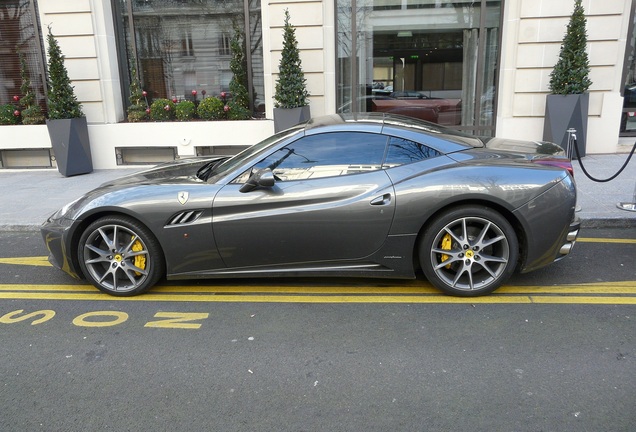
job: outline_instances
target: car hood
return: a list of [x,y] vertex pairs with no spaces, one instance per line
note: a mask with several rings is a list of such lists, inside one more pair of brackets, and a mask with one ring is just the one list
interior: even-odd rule
[[204,157],[202,158],[193,158],[183,159],[158,165],[150,169],[127,175],[105,183],[100,186],[100,188],[137,185],[162,184],[189,183],[198,183],[203,182],[196,175],[198,170],[204,165],[225,159],[227,157]]
[[[64,206],[50,217],[54,219],[76,219],[96,208],[106,205],[119,206],[128,205],[133,201],[150,197],[152,193],[160,195],[165,188],[147,188],[151,186],[160,185],[164,186],[179,185],[179,189],[188,190],[194,187],[207,184],[197,176],[197,171],[206,164],[217,162],[227,157],[205,157],[184,159],[159,165],[152,168],[118,178],[104,183]],[[166,188],[170,190],[175,188]]]

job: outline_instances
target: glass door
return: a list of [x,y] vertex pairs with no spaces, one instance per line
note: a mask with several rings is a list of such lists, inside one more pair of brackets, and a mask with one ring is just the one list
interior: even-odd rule
[[375,111],[407,115],[451,127],[488,135],[494,133],[497,66],[499,55],[499,30],[501,15],[501,1],[468,1],[452,2],[444,0],[337,0],[337,63],[338,67],[337,110],[341,112]]

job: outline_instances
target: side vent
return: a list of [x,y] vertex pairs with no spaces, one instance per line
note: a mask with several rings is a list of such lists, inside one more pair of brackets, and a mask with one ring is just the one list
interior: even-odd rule
[[179,213],[174,216],[168,221],[167,226],[172,226],[188,224],[194,222],[203,214],[203,210],[189,210],[191,211],[186,211]]

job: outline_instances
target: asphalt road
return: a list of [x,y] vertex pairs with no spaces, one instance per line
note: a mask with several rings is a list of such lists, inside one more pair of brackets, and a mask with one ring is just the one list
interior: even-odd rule
[[44,248],[38,233],[0,233],[0,387],[0,431],[83,431],[92,430],[163,431],[634,431],[636,420],[636,231],[616,230],[584,230],[571,256],[548,268],[526,275],[517,275],[494,296],[459,301],[440,295],[422,281],[313,280],[229,281],[165,284],[147,295],[116,301],[43,264]]

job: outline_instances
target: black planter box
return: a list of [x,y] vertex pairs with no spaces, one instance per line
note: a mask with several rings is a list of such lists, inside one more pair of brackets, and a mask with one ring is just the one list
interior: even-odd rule
[[288,109],[286,108],[274,108],[274,124],[275,132],[279,132],[294,126],[308,121],[311,117],[309,105],[301,107]]
[[[543,137],[544,141],[552,142],[561,146],[564,150],[568,150],[568,135],[567,130],[571,128],[576,129],[577,145],[578,152],[581,158],[586,155],[586,142],[588,119],[589,95],[587,92],[582,94],[562,95],[548,95],[546,101],[546,108]],[[576,153],[573,147],[571,148],[569,156],[576,159]]]
[[85,117],[80,118],[48,120],[46,122],[58,170],[62,175],[66,177],[89,173],[93,171],[91,152],[87,126],[87,122]]

